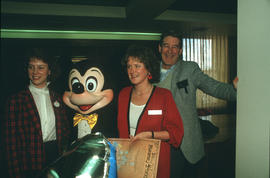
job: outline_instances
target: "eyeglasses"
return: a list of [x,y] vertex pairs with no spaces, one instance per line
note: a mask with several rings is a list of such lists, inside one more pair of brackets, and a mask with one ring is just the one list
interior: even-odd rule
[[169,44],[165,43],[166,44],[162,44],[163,49],[164,48],[176,50],[179,49],[179,45],[175,45],[171,46]]

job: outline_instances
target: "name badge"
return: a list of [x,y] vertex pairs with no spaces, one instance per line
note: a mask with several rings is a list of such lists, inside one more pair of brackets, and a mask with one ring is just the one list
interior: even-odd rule
[[148,110],[148,115],[162,115],[162,110]]

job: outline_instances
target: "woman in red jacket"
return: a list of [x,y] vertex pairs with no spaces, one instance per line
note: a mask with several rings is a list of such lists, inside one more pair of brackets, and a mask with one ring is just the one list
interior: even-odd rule
[[134,141],[145,138],[161,139],[161,144],[157,178],[170,178],[170,146],[179,147],[183,136],[183,127],[182,120],[172,96],[171,92],[167,89],[156,87],[152,84],[158,82],[160,74],[159,73],[159,63],[152,50],[146,47],[138,46],[130,46],[122,62],[122,63],[126,68],[129,79],[132,85],[121,90],[118,100],[118,129],[120,138],[130,138]]

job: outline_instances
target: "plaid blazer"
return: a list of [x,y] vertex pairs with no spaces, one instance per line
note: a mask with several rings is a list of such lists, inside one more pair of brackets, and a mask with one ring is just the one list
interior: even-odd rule
[[[6,108],[5,116],[5,120],[3,126],[2,132],[3,137],[5,153],[7,161],[8,170],[10,177],[26,177],[27,172],[35,171],[39,171],[44,168],[45,158],[45,152],[43,143],[40,119],[37,108],[34,101],[33,96],[28,88],[8,98]],[[55,113],[57,142],[59,151],[60,154],[69,143],[70,139],[70,129],[71,124],[69,123],[66,112],[65,107],[60,96],[50,90],[50,96]]]

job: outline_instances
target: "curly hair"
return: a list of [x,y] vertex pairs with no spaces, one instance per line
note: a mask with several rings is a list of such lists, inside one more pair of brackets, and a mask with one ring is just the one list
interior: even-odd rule
[[152,49],[146,46],[136,45],[132,45],[130,46],[129,46],[124,57],[123,58],[121,62],[123,67],[126,69],[127,69],[127,65],[128,59],[129,57],[133,57],[136,58],[145,65],[145,68],[149,71],[152,76],[152,79],[149,79],[150,83],[158,83],[160,79],[160,63],[157,57]]
[[164,38],[169,37],[167,36],[171,36],[179,39],[179,46],[181,50],[182,48],[182,38],[183,38],[182,34],[178,32],[173,30],[168,30],[170,31],[166,31],[161,34],[160,38],[159,45],[162,46]]

